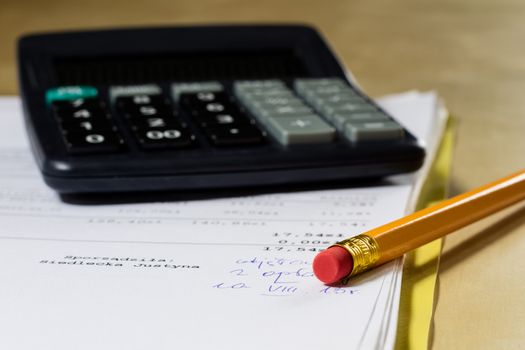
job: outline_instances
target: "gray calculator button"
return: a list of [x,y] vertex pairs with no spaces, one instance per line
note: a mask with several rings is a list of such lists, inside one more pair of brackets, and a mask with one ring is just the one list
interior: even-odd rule
[[333,141],[335,134],[335,129],[326,123],[319,117],[313,114],[306,114],[299,117],[275,118],[269,118],[267,125],[269,130],[272,134],[281,144],[285,145],[309,143],[327,143]]
[[305,107],[307,108],[303,102],[296,98],[286,98],[264,99],[247,101],[247,105],[249,105],[255,109],[272,109],[282,107],[290,107],[294,108]]
[[110,87],[109,92],[110,100],[113,102],[116,98],[121,97],[143,95],[141,96],[148,95],[158,95],[162,92],[161,88],[157,85],[151,84],[141,85],[117,86]]
[[289,117],[296,117],[301,115],[310,114],[312,113],[312,109],[302,104],[299,105],[275,106],[264,108],[253,108],[252,112],[260,119],[274,118]]
[[234,91],[244,91],[246,92],[252,90],[252,91],[256,90],[274,88],[285,87],[285,85],[282,81],[278,80],[252,80],[248,81],[236,81],[234,84]]
[[346,83],[342,79],[338,78],[310,78],[308,79],[296,79],[294,82],[294,87],[297,89],[316,87],[325,86],[346,86]]
[[321,87],[310,88],[306,90],[304,90],[303,94],[307,96],[312,96],[321,97],[330,96],[336,94],[344,93],[351,94],[352,90],[349,88],[345,86],[319,86]]
[[293,96],[281,96],[277,95],[279,96],[266,96],[261,98],[253,99],[254,104],[260,104],[270,106],[283,106],[293,104],[297,105],[298,104],[302,104],[302,102],[297,98]]
[[292,98],[296,98],[294,94],[291,91],[283,89],[263,89],[263,90],[252,92],[238,92],[235,94],[238,99],[247,104],[252,103],[250,102],[260,101],[267,98],[274,97]]
[[187,83],[176,83],[171,85],[172,98],[176,101],[178,101],[180,95],[184,93],[212,92],[218,92],[223,91],[223,86],[221,83],[214,81],[207,81],[209,82]]
[[350,93],[340,93],[332,95],[323,97],[324,98],[318,98],[322,104],[336,103],[353,102],[365,101],[362,96]]
[[235,96],[241,101],[245,104],[250,104],[253,102],[260,101],[272,97],[295,98],[295,97],[289,90],[279,89],[278,90],[272,89],[263,89],[263,90],[252,92],[235,92]]
[[391,119],[383,113],[377,112],[367,112],[349,113],[341,112],[339,113],[335,113],[331,119],[331,120],[336,127],[341,130],[343,129],[345,124],[349,122],[365,122],[386,121],[390,121]]
[[318,95],[306,96],[307,102],[311,104],[318,109],[322,109],[323,106],[336,104],[340,104],[348,102],[353,103],[367,103],[361,96],[345,93],[340,93],[327,96],[316,96]]
[[356,142],[356,141],[377,140],[394,140],[403,138],[404,134],[404,130],[398,123],[391,121],[375,121],[371,122],[350,122],[345,124],[345,136],[350,140]]
[[349,113],[366,112],[377,111],[376,107],[368,103],[356,101],[357,102],[346,102],[325,104],[319,107],[320,109],[326,117],[330,120],[334,118],[336,114],[341,113]]
[[241,97],[253,99],[276,96],[294,96],[292,92],[288,88],[280,88],[260,89],[256,89],[245,91],[236,91],[236,96]]
[[347,94],[355,94],[355,92],[347,85],[341,81],[336,84],[324,84],[320,85],[310,84],[303,85],[299,84],[295,84],[295,89],[298,94],[305,98],[320,97],[325,97],[340,93]]

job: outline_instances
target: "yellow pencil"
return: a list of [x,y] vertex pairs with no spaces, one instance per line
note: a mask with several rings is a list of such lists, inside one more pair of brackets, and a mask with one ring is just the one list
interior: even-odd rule
[[314,259],[313,268],[315,275],[323,282],[329,284],[337,282],[346,277],[355,275],[396,258],[411,250],[421,246],[520,201],[525,198],[525,169],[520,172],[444,201],[440,203],[356,236],[339,242],[318,254]]

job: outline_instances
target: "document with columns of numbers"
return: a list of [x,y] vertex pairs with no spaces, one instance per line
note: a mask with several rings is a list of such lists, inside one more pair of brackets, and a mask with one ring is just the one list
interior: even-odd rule
[[351,349],[392,348],[395,338],[400,290],[402,259],[389,263],[338,286],[325,286],[313,276],[311,262],[317,253],[331,244],[402,216],[411,210],[441,134],[446,116],[434,93],[409,92],[380,99],[380,103],[422,141],[428,153],[425,165],[417,174],[394,177],[365,187],[323,189],[241,195],[239,191],[222,198],[189,198],[165,197],[134,202],[122,200],[120,195],[104,203],[80,203],[61,197],[45,186],[33,161],[26,138],[18,98],[5,97],[0,100],[0,349],[157,349],[267,349],[271,348],[316,349],[328,348]]

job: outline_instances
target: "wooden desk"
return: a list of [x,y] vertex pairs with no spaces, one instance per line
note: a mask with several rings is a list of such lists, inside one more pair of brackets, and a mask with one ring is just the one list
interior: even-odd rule
[[[125,25],[174,24],[240,22],[309,22],[319,27],[368,92],[374,96],[411,89],[436,89],[460,122],[453,168],[452,193],[461,192],[525,167],[525,24],[525,3],[521,0],[474,0],[454,1],[432,0],[427,1],[407,0],[390,1],[378,0],[333,0],[329,1],[281,0],[250,1],[230,0],[152,0],[145,2],[116,0],[110,1],[95,0],[79,2],[60,0],[3,0],[0,6],[0,94],[16,94],[15,40],[22,32]],[[488,238],[474,250],[461,246],[468,236],[481,232],[474,228],[471,233],[447,239],[439,280],[439,294],[435,315],[433,349],[500,348],[520,348],[525,342],[525,261],[525,217],[522,213],[511,220],[483,232]]]

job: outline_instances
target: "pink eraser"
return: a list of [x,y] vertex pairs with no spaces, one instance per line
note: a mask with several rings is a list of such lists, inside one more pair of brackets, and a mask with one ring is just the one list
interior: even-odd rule
[[331,284],[339,281],[350,274],[353,268],[353,260],[351,254],[344,248],[337,246],[333,246],[319,253],[315,258],[313,262],[313,269],[314,273],[318,279],[327,284]]

